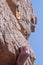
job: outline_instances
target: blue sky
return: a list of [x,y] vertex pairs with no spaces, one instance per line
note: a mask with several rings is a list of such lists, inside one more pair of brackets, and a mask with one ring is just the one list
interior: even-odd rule
[[43,65],[43,0],[30,0],[31,4],[32,3],[35,14],[37,17],[37,23],[36,28],[34,33],[31,33],[29,40],[29,42],[32,48],[35,53],[36,57],[35,65]]

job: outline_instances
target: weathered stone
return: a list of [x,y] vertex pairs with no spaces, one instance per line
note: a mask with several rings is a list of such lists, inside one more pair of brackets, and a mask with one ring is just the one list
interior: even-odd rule
[[[0,0],[0,65],[16,65],[17,62],[17,65],[21,64],[19,65],[21,65],[22,61],[21,57],[24,57],[22,55],[25,54],[24,58],[26,59],[24,59],[25,61],[24,63],[24,60],[22,65],[33,65],[34,63],[35,57],[34,53],[27,40],[28,37],[33,30],[34,32],[35,25],[37,20],[35,16],[34,15],[33,8],[32,10],[32,5],[29,1],[28,3],[28,0]],[[24,54],[20,54],[22,53],[22,51],[20,51],[21,48],[22,50],[26,47],[28,49],[26,50],[25,51],[30,54],[29,55],[28,57],[27,55],[23,50],[23,53]],[[19,64],[18,62],[18,59],[21,60]],[[26,55],[27,57],[25,57]]]
[[[35,26],[37,18],[35,17],[34,12],[32,8],[32,4],[29,2],[27,1],[29,0],[17,0],[19,1],[16,0],[16,4],[17,8],[16,6],[16,17],[18,21],[19,25],[20,23],[21,29],[21,33],[23,31],[23,35],[26,36],[27,39],[28,37],[31,33],[32,32],[34,31]],[[15,2],[14,0],[12,0],[13,2],[14,4]],[[24,3],[25,3],[25,4],[24,5]],[[23,29],[24,30],[22,30],[22,29]]]

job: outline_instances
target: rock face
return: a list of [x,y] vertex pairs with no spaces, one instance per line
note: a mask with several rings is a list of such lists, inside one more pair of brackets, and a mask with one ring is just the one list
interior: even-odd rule
[[0,65],[34,65],[35,56],[34,53],[27,40],[31,33],[32,32],[34,32],[34,29],[37,22],[37,18],[35,17],[34,12],[32,6],[33,5],[29,2],[27,1],[29,0],[0,0]]

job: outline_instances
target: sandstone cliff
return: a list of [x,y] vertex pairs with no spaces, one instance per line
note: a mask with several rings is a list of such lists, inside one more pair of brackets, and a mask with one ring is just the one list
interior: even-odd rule
[[34,14],[33,7],[32,9],[32,5],[29,1],[28,3],[28,0],[0,0],[0,65],[16,65],[17,62],[19,62],[18,59],[18,58],[23,56],[21,55],[25,52],[22,50],[26,47],[27,48],[27,52],[29,53],[28,57],[26,57],[25,61],[22,62],[21,60],[20,63],[18,64],[17,65],[34,65],[35,56],[33,51],[31,47],[28,42],[28,40],[27,40],[31,33],[32,32],[34,32],[36,23],[37,23],[37,19]]

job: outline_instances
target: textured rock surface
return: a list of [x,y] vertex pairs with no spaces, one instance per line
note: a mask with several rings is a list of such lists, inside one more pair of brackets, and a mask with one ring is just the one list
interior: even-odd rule
[[[20,52],[19,51],[19,47],[21,49],[23,47],[27,47],[27,52],[29,52],[29,55],[27,59],[26,57],[25,63],[24,61],[22,65],[33,65],[34,63],[35,58],[34,53],[27,40],[29,35],[31,34],[32,31],[33,33],[37,19],[34,15],[33,8],[32,10],[32,5],[29,1],[28,3],[28,0],[0,0],[0,65],[15,65],[16,63],[17,62],[18,62],[19,57],[23,57],[22,56]],[[19,56],[20,54],[21,56]],[[19,65],[18,63],[17,65]],[[21,62],[22,64],[22,61]]]

